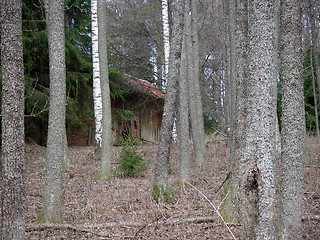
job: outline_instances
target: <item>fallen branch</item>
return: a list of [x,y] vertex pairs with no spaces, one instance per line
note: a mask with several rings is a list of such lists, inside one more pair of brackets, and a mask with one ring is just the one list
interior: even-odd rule
[[88,232],[92,233],[91,229],[96,228],[103,228],[120,227],[124,226],[131,227],[140,227],[144,225],[142,223],[134,222],[123,222],[119,221],[121,222],[112,222],[100,224],[86,225],[80,225],[76,226],[68,224],[45,223],[35,224],[27,224],[26,227],[26,231],[41,231],[49,229],[70,230],[78,231],[83,232]]
[[27,224],[26,226],[26,230],[27,232],[34,231],[42,231],[50,229],[59,230],[71,230],[80,232],[91,233],[98,236],[103,237],[110,237],[109,235],[105,235],[100,233],[98,233],[90,229],[83,226],[75,226],[68,224],[64,224],[46,223],[42,223],[40,224]]
[[[187,223],[197,223],[195,224],[202,223],[207,223],[216,221],[220,221],[219,220],[216,216],[211,216],[207,217],[193,217],[180,219],[176,219],[173,217],[162,221],[158,221],[157,224],[172,225]],[[241,224],[235,223],[225,223],[226,225],[231,226],[241,226]],[[222,224],[217,224],[220,225]]]
[[[145,228],[146,226],[159,225],[173,225],[187,223],[202,223],[218,221],[218,218],[214,216],[210,216],[208,217],[202,217],[178,218],[172,217],[168,219],[155,221],[150,223],[128,222],[112,222],[99,224],[85,225],[79,225],[63,224],[51,223],[29,224],[26,225],[26,231],[42,231],[50,229],[63,230],[71,230],[97,234],[91,229],[99,228],[104,229],[102,228],[121,227],[140,227]],[[233,226],[238,226],[241,224],[231,223],[225,223],[226,225]]]

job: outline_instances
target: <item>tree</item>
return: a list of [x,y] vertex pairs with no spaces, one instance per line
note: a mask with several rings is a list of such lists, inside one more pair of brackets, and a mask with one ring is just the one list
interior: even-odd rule
[[314,105],[315,106],[314,108],[315,116],[316,130],[317,137],[318,141],[320,137],[319,128],[318,111],[317,97],[316,90],[315,76],[314,74],[313,61],[313,53],[312,46],[311,44],[310,51],[310,55],[309,53],[310,59],[311,72],[312,84],[313,93]]
[[[118,1],[107,1],[108,22],[107,37],[111,47],[109,51],[115,61],[112,62],[113,66],[118,68],[123,72],[149,81],[158,82],[158,80],[162,80],[162,74],[159,69],[164,69],[156,64],[157,63],[162,64],[163,54],[163,38],[161,35],[161,1],[116,0]],[[157,86],[161,86],[160,82]]]
[[192,132],[192,137],[196,162],[199,167],[204,167],[205,162],[204,161],[205,148],[204,141],[204,125],[202,105],[200,86],[199,82],[200,80],[200,73],[199,75],[200,67],[199,52],[198,29],[198,24],[197,5],[195,0],[191,0],[191,4],[190,8],[191,12],[191,35],[190,33],[191,40],[190,44],[191,48],[186,49],[190,51],[188,55],[189,69],[188,73],[189,77],[189,98],[190,116]]
[[106,0],[98,0],[97,3],[98,29],[98,40],[99,62],[100,82],[101,86],[102,106],[102,136],[101,155],[100,174],[100,178],[110,178],[111,174],[111,133],[112,125],[111,106],[110,93],[109,82],[108,69],[107,46],[107,27],[106,4]]
[[237,36],[236,47],[236,54],[237,54],[235,74],[236,78],[236,85],[234,121],[232,131],[230,150],[230,169],[231,175],[229,183],[230,191],[230,202],[228,203],[228,207],[231,214],[238,219],[242,219],[241,210],[245,209],[247,202],[242,200],[244,197],[240,195],[244,193],[240,190],[243,186],[242,177],[245,172],[246,164],[244,155],[246,143],[245,138],[246,134],[246,103],[247,91],[246,87],[247,71],[247,56],[248,52],[247,48],[248,36],[248,8],[247,1],[243,0],[237,1],[236,16],[236,32]]
[[23,56],[22,33],[22,22],[21,1],[15,0],[16,1],[1,0],[1,54],[2,76],[2,170],[2,201],[1,208],[2,212],[1,221],[1,239],[5,240],[14,239],[25,239],[25,215],[26,209],[25,170],[25,163],[24,120],[24,89]]
[[[228,94],[227,99],[228,97],[227,105],[228,103],[227,110],[228,128],[229,142],[231,139],[231,134],[233,130],[234,116],[234,111],[236,96],[235,97],[236,91],[235,93],[236,83],[236,28],[236,3],[238,2],[231,0],[227,0],[228,8],[227,6],[228,12],[228,38],[229,42],[228,43],[229,57],[228,61],[229,67],[229,73],[227,81],[228,81]],[[229,159],[232,160],[234,159]]]
[[[316,73],[318,89],[320,85],[320,68],[319,55],[318,36],[318,30],[317,32],[315,21],[316,23],[315,8],[317,7],[314,1],[313,0],[309,0],[310,2],[309,10],[310,12],[310,21],[312,38],[313,54],[314,61]],[[320,101],[320,94],[319,96],[319,103]]]
[[102,130],[102,108],[101,85],[100,81],[99,62],[98,39],[98,29],[97,6],[97,0],[91,0],[91,16],[92,46],[92,53],[93,75],[93,95],[94,103],[95,125],[95,137],[96,143],[95,158],[100,159],[101,157],[101,152]]
[[164,58],[164,67],[165,65],[164,72],[164,77],[165,81],[167,80],[169,65],[170,46],[170,38],[169,19],[168,0],[163,0],[161,1],[162,7],[162,22],[163,32]]
[[232,202],[238,210],[235,214],[244,225],[247,239],[275,239],[275,212],[274,208],[275,196],[274,171],[274,164],[276,157],[276,110],[277,96],[276,92],[277,80],[277,33],[279,1],[255,0],[250,2],[239,1],[236,9],[237,15],[237,58],[238,58],[236,75],[238,79],[238,88],[236,110],[235,115],[238,119],[234,122],[232,146],[231,157],[235,157],[231,167],[232,173],[231,196]]
[[281,239],[289,239],[300,238],[299,231],[301,225],[302,211],[303,189],[304,178],[303,177],[305,130],[304,90],[303,71],[302,44],[302,22],[301,1],[297,0],[281,0],[281,10],[280,21],[281,25],[280,36],[280,53],[281,61],[280,76],[283,95],[282,96],[282,106],[281,129],[282,140],[281,147],[281,189],[280,193],[281,209],[280,213],[281,223]]
[[182,182],[189,179],[190,175],[190,156],[189,117],[189,84],[188,80],[190,71],[189,70],[189,64],[188,60],[189,56],[188,48],[191,44],[191,28],[190,7],[190,0],[185,1],[184,22],[183,36],[182,43],[181,56],[180,75],[178,83],[178,126],[179,128],[178,132],[180,152],[180,181]]
[[[316,93],[314,74],[313,67],[312,58],[313,56],[317,81],[318,89],[320,85],[320,66],[318,52],[319,52],[318,35],[316,28],[315,20],[316,22],[315,11],[316,6],[314,2],[315,1],[309,0],[309,8],[311,31],[311,39],[310,54],[314,55],[310,57],[310,62],[312,74],[313,91],[315,106],[314,104],[315,112],[316,129],[318,140],[319,138],[319,128],[318,117],[317,108],[318,108],[317,104]],[[319,101],[320,103],[320,99],[319,97]]]
[[246,146],[246,151],[244,154],[247,161],[245,173],[242,177],[242,181],[246,183],[241,191],[244,191],[250,205],[249,210],[246,214],[245,224],[248,238],[265,239],[275,239],[274,214],[275,187],[274,180],[274,165],[276,154],[275,142],[276,130],[276,109],[277,97],[276,93],[277,79],[277,39],[278,12],[279,8],[277,0],[255,0],[248,3],[248,80],[245,86],[251,91],[247,93]]
[[61,221],[61,208],[62,186],[62,166],[64,157],[65,139],[65,122],[66,100],[66,78],[65,55],[64,9],[64,1],[60,0],[54,0],[50,1],[46,0],[45,3],[47,30],[49,46],[50,85],[50,97],[49,116],[48,133],[47,150],[46,163],[45,180],[43,200],[41,214],[41,220],[48,222],[57,222]]
[[[167,84],[168,82],[169,60],[170,54],[170,32],[169,17],[169,13],[168,0],[163,0],[161,1],[162,11],[162,18],[163,38],[163,44],[164,64],[164,80]],[[173,142],[176,143],[177,141],[177,131],[176,122],[174,119],[173,128]]]
[[172,131],[177,101],[177,83],[180,73],[181,58],[180,60],[181,52],[182,42],[184,11],[184,0],[177,0],[173,3],[175,8],[173,21],[172,36],[170,43],[170,57],[169,61],[168,84],[163,113],[163,117],[160,132],[160,137],[158,149],[158,154],[155,169],[154,187],[165,190],[167,189],[169,161],[170,150],[172,141]]

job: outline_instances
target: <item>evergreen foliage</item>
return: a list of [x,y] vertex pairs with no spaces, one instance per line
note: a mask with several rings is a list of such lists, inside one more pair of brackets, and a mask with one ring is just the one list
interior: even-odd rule
[[141,152],[138,151],[138,148],[136,140],[131,137],[128,137],[122,144],[122,151],[120,155],[120,157],[118,161],[119,167],[118,165],[117,172],[118,174],[123,177],[138,177],[142,176],[147,169],[148,167],[148,163],[144,159],[145,154]]
[[[34,0],[24,0],[22,3],[23,25],[22,23],[23,32],[25,87],[25,116],[25,133],[32,138],[38,143],[42,145],[46,144],[48,118],[49,96],[49,62],[48,41],[46,28],[44,7],[42,1]],[[67,128],[74,127],[85,127],[82,123],[83,119],[94,117],[93,107],[92,88],[91,32],[91,18],[90,1],[74,0],[67,0],[65,3],[65,25],[66,41],[67,93],[66,120]],[[111,85],[111,96],[113,99],[122,98],[127,91]],[[109,70],[110,81],[115,81],[123,75],[118,69],[110,67]],[[111,59],[108,64],[114,65],[115,61]]]

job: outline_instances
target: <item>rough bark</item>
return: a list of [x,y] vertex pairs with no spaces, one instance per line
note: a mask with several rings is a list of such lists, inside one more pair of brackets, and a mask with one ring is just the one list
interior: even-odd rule
[[[237,58],[236,54],[236,45],[237,41],[236,36],[236,1],[232,0],[228,0],[228,23],[229,45],[230,56],[229,63],[230,69],[229,76],[229,80],[228,88],[229,86],[228,92],[230,100],[229,99],[228,114],[229,118],[227,119],[229,120],[228,125],[228,130],[229,140],[231,143],[231,139],[233,128],[235,107],[236,97],[236,62]],[[232,159],[230,158],[230,160],[234,160]]]
[[191,21],[189,13],[190,11],[190,1],[188,0],[185,2],[184,25],[183,37],[181,57],[181,62],[180,77],[178,83],[178,111],[179,115],[178,120],[179,132],[180,158],[180,181],[188,181],[190,176],[190,154],[189,131],[189,111],[188,101],[189,93],[187,67],[188,69],[187,54],[187,47],[190,42],[191,38]]
[[101,90],[100,77],[99,62],[98,39],[98,29],[97,6],[97,0],[91,0],[91,30],[92,38],[91,36],[92,44],[92,60],[93,66],[92,64],[93,70],[93,96],[94,104],[95,126],[95,139],[96,143],[95,158],[100,160],[101,154],[102,129],[102,103]]
[[54,0],[50,1],[45,1],[46,14],[47,30],[49,46],[50,90],[50,99],[49,116],[48,131],[47,150],[46,163],[45,178],[44,193],[41,214],[42,220],[48,222],[59,222],[61,218],[62,177],[62,168],[64,156],[65,142],[65,116],[66,94],[65,46],[64,19],[64,1],[60,0]]
[[230,86],[230,73],[231,69],[230,64],[230,47],[229,26],[229,20],[228,22],[229,14],[229,4],[227,1],[223,1],[223,5],[225,18],[225,35],[224,33],[225,39],[225,47],[224,56],[225,72],[225,76],[224,97],[224,103],[225,103],[223,107],[225,122],[225,126],[226,124],[224,131],[228,134],[229,134],[230,112],[231,101]]
[[301,1],[297,0],[281,0],[281,12],[280,51],[281,62],[280,75],[283,93],[282,100],[282,115],[281,124],[282,128],[281,177],[281,189],[280,196],[281,208],[280,212],[281,224],[281,239],[292,239],[299,238],[299,231],[301,224],[302,212],[303,184],[304,140],[305,134],[304,96],[304,92],[302,46],[302,25]]
[[247,53],[248,31],[248,20],[247,1],[243,0],[239,0],[237,3],[236,15],[237,25],[237,40],[236,51],[237,55],[236,62],[236,95],[234,119],[231,141],[230,152],[230,169],[231,173],[230,190],[230,201],[228,207],[232,215],[240,219],[242,218],[240,210],[245,209],[245,201],[241,200],[246,197],[240,195],[244,193],[240,189],[244,187],[244,183],[241,179],[244,173],[246,166],[244,155],[246,144],[245,134],[246,132],[246,102],[247,90],[245,85],[247,76]]
[[192,137],[194,149],[195,158],[196,162],[199,167],[204,167],[205,163],[204,158],[205,151],[204,136],[204,127],[203,112],[200,87],[199,80],[200,82],[200,76],[199,72],[200,68],[199,63],[199,52],[198,29],[198,23],[197,6],[195,0],[191,0],[191,8],[190,6],[191,14],[191,40],[192,40],[190,44],[191,48],[186,49],[191,52],[188,55],[188,60],[190,63],[188,67],[189,81],[189,95],[190,117],[191,123]]
[[97,5],[98,24],[99,30],[98,42],[99,56],[99,68],[101,85],[102,105],[102,136],[101,151],[100,174],[100,178],[106,179],[111,177],[111,132],[112,128],[111,105],[110,92],[109,83],[108,70],[107,47],[107,24],[106,1],[102,0],[98,0]]
[[177,101],[177,82],[180,74],[181,54],[182,41],[184,12],[184,0],[175,0],[174,3],[175,9],[173,21],[172,37],[170,43],[171,48],[170,53],[169,67],[168,78],[168,86],[165,101],[164,107],[162,124],[160,130],[160,136],[157,159],[155,167],[155,174],[154,185],[164,189],[167,189],[168,173],[169,159],[170,151],[172,140],[172,131]]
[[2,180],[1,184],[2,190],[2,199],[1,209],[2,213],[1,220],[1,239],[5,240],[14,239],[25,239],[25,223],[26,201],[25,178],[25,163],[24,120],[24,85],[23,62],[22,25],[21,1],[16,0],[12,1],[6,0],[1,0],[1,54],[2,76],[2,176]]
[[277,30],[279,6],[277,0],[253,0],[248,3],[248,75],[246,86],[248,90],[246,106],[247,110],[246,125],[246,149],[244,156],[246,163],[242,180],[244,184],[241,190],[246,202],[243,219],[246,230],[247,239],[275,239],[274,209],[275,195],[274,172],[274,164],[276,156],[275,135],[276,137],[276,107],[277,97],[276,93],[277,77]]

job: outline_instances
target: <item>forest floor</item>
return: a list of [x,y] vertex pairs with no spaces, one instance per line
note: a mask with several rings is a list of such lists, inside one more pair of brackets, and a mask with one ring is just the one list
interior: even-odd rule
[[[229,223],[225,225],[218,216],[215,209],[221,211],[223,201],[226,195],[224,187],[219,188],[225,180],[228,173],[228,156],[229,152],[224,138],[220,136],[206,138],[207,153],[206,158],[207,165],[206,169],[200,172],[193,170],[190,183],[183,186],[178,184],[179,169],[178,158],[179,147],[173,147],[171,154],[171,165],[172,173],[169,177],[169,184],[172,188],[172,198],[170,202],[157,202],[153,200],[152,191],[153,171],[157,153],[157,145],[147,143],[138,147],[146,153],[145,159],[150,163],[147,173],[143,177],[137,178],[125,178],[113,177],[109,180],[96,180],[100,161],[93,159],[94,147],[78,147],[74,146],[69,148],[69,155],[71,163],[70,172],[64,171],[63,188],[63,224],[39,224],[38,217],[40,212],[43,193],[46,149],[31,142],[27,142],[26,151],[27,204],[27,234],[26,239],[177,239],[243,239],[243,229],[241,225],[236,223]],[[309,162],[305,163],[305,183],[303,212],[304,218],[302,226],[303,239],[320,240],[320,148],[313,137],[308,139],[309,152]],[[112,163],[114,168],[122,148],[114,146]]]

